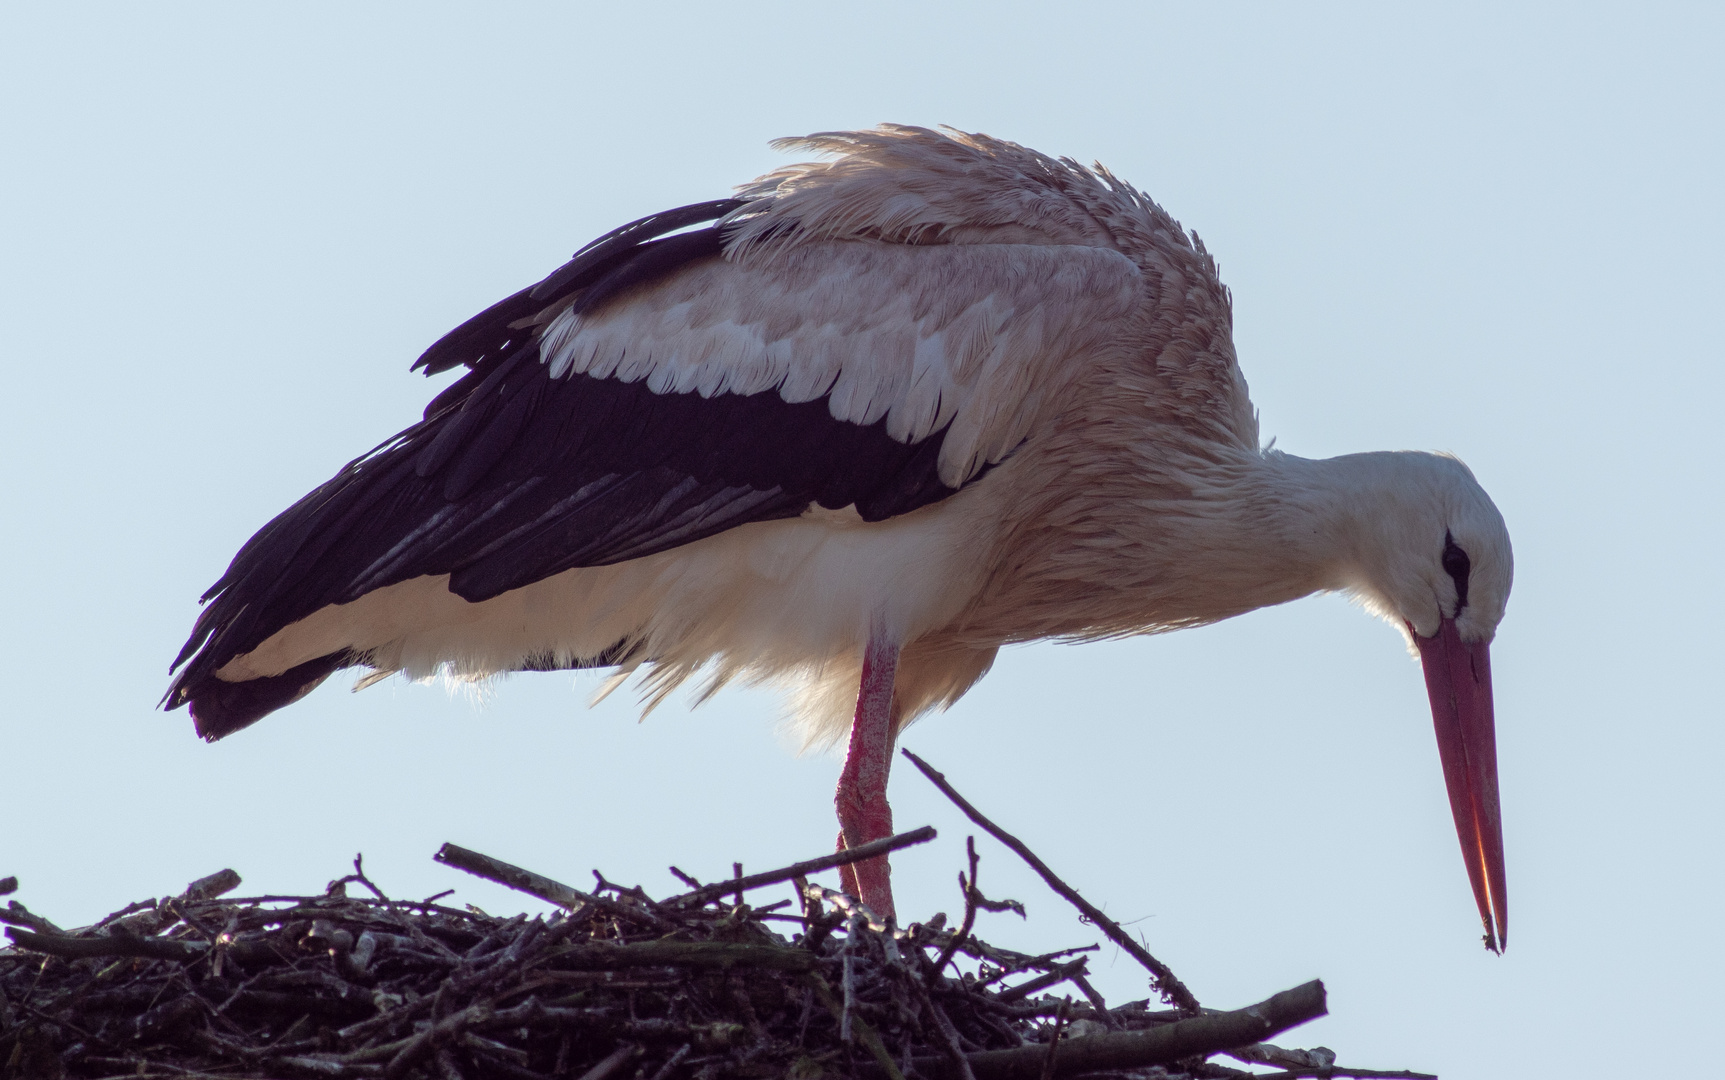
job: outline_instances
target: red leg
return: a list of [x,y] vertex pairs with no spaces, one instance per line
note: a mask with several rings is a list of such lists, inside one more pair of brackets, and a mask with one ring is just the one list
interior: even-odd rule
[[[865,653],[858,699],[846,760],[834,798],[841,827],[841,847],[853,847],[893,834],[891,809],[885,797],[894,739],[893,688],[899,650],[897,644],[872,636]],[[883,856],[853,864],[840,874],[843,885],[882,918],[894,915],[888,859]]]

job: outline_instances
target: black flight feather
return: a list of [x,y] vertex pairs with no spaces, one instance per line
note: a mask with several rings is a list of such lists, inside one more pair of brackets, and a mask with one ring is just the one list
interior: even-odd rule
[[[345,649],[310,661],[278,676],[228,684],[213,673],[297,620],[386,586],[423,576],[448,575],[450,591],[473,603],[575,568],[599,566],[655,554],[747,523],[796,517],[814,504],[833,509],[853,505],[867,522],[891,518],[952,495],[936,469],[945,428],[911,444],[889,437],[883,419],[867,426],[833,418],[825,398],[789,404],[773,389],[750,395],[653,392],[646,384],[572,373],[553,380],[540,357],[537,332],[509,326],[562,302],[585,311],[722,253],[719,227],[662,238],[664,233],[717,218],[744,204],[722,199],[643,218],[594,241],[557,272],[468,320],[426,351],[414,366],[433,373],[464,364],[472,369],[435,398],[424,419],[353,462],[256,533],[205,597],[208,604],[173,667],[181,669],[164,703],[171,708],[190,703],[200,734],[217,739],[302,696],[331,672],[368,659]],[[602,666],[629,655],[622,641],[600,657],[529,657],[526,668]]]
[[483,360],[501,355],[530,338],[532,332],[513,328],[511,324],[531,317],[575,291],[591,285],[621,262],[633,258],[645,242],[691,224],[714,220],[744,205],[744,200],[723,199],[684,206],[638,219],[594,240],[575,253],[571,260],[535,285],[525,288],[465,321],[427,349],[411,367],[432,376],[458,366],[477,367]]

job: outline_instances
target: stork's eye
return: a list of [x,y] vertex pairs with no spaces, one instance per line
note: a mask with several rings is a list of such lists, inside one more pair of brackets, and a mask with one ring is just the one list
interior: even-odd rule
[[1458,617],[1467,603],[1468,587],[1471,564],[1468,555],[1454,541],[1452,536],[1446,531],[1445,545],[1441,557],[1441,565],[1454,581],[1457,592],[1456,616]]

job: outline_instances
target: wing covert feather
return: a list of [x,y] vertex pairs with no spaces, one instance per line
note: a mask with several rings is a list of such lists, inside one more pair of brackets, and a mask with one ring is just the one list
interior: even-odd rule
[[885,245],[831,240],[800,245],[779,258],[704,262],[585,314],[566,310],[547,325],[539,349],[553,379],[577,375],[646,383],[654,393],[753,394],[771,390],[791,404],[825,397],[833,419],[864,425],[884,420],[888,436],[912,444],[946,428],[938,467],[942,481],[955,488],[1024,440],[1042,404],[1077,359],[1106,340],[1144,299],[1145,280],[1136,265],[1115,251],[1072,245]]

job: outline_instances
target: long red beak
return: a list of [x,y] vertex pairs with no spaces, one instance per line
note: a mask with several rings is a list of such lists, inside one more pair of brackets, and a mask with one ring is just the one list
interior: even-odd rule
[[1428,638],[1416,635],[1432,710],[1445,781],[1470,880],[1485,928],[1485,946],[1500,953],[1507,941],[1507,901],[1488,644],[1462,642],[1454,619],[1444,618],[1436,635]]

